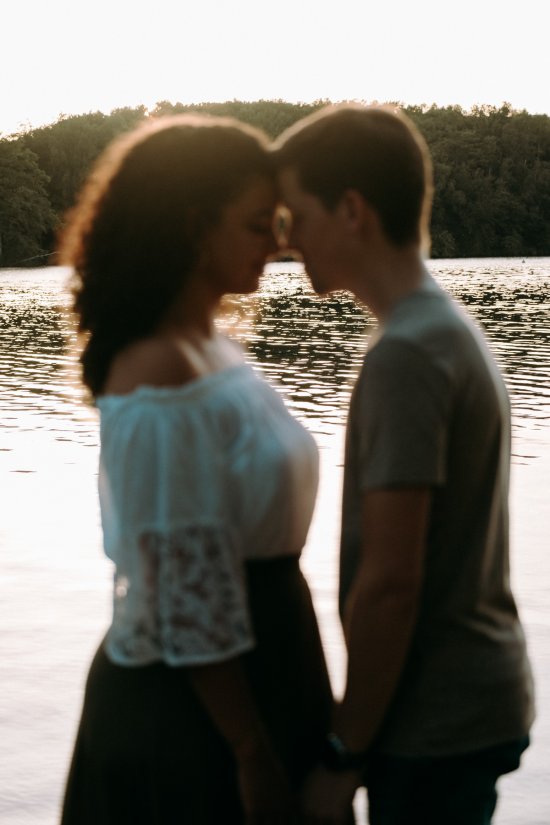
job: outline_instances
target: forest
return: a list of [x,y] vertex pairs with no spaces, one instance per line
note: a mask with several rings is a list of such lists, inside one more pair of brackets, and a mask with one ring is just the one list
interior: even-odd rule
[[[435,193],[431,229],[433,258],[550,256],[550,117],[514,110],[508,105],[475,107],[468,112],[457,106],[407,106],[396,104],[416,123],[430,147],[434,165]],[[60,117],[55,123],[9,135],[0,135],[0,267],[55,264],[55,238],[64,218],[95,159],[114,137],[136,125],[145,118],[190,111],[233,116],[259,127],[273,138],[299,119],[330,102],[325,100],[307,104],[294,104],[283,101],[232,102],[189,105],[161,101],[151,111],[143,107],[117,109],[106,115],[100,112]]]

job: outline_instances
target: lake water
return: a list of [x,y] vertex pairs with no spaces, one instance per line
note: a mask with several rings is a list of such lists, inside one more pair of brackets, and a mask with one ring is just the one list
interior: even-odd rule
[[[31,270],[0,270],[0,475],[2,511],[0,522],[0,825],[55,825],[72,746],[88,663],[109,619],[111,568],[102,555],[96,492],[98,433],[96,413],[84,404],[71,344],[73,329],[65,288],[66,270],[52,268]],[[538,715],[522,770],[502,780],[496,825],[549,825],[550,811],[550,259],[471,259],[430,262],[429,267],[440,283],[463,302],[485,330],[509,387],[513,403],[512,540],[513,583],[526,629],[537,682]],[[322,301],[311,292],[301,266],[287,263],[268,266],[258,294],[228,301],[219,325],[247,347],[251,362],[283,390],[290,407],[313,433],[321,450],[321,488],[302,566],[313,590],[335,691],[342,690],[344,655],[336,608],[337,541],[344,425],[351,387],[374,321],[345,294]]]

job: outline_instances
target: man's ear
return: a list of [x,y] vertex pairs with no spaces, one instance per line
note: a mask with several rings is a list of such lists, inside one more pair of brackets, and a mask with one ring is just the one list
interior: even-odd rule
[[378,225],[378,217],[375,211],[369,203],[359,191],[354,189],[348,189],[343,192],[340,204],[343,216],[351,230],[356,232],[358,231],[362,232],[372,226],[373,221]]

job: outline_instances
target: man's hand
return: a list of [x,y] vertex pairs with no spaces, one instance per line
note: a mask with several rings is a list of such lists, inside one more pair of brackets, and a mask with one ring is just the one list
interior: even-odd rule
[[357,771],[347,771],[335,772],[319,766],[310,775],[305,783],[302,795],[302,808],[305,825],[349,825],[354,822],[352,810],[352,804],[355,792],[361,783],[361,773]]

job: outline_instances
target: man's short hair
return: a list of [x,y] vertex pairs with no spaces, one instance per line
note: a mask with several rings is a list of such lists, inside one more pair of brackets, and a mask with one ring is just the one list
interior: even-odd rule
[[302,188],[320,199],[327,209],[333,210],[347,189],[358,190],[378,214],[387,237],[395,246],[403,246],[413,242],[429,244],[429,225],[432,195],[432,167],[428,147],[414,124],[398,110],[387,106],[370,106],[344,104],[328,106],[301,120],[285,131],[274,143],[274,151],[279,168],[291,167],[295,170]]

